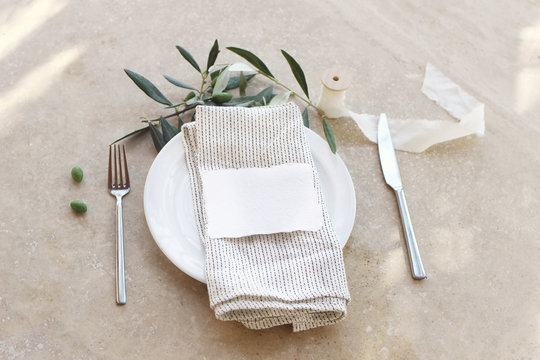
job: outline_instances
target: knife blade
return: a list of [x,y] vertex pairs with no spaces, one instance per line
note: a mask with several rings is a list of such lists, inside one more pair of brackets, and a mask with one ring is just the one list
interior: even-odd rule
[[416,280],[426,279],[426,276],[420,255],[407,206],[397,160],[391,137],[387,118],[385,114],[380,114],[378,125],[378,148],[381,167],[385,181],[394,191],[396,195],[401,219],[408,251],[412,277]]

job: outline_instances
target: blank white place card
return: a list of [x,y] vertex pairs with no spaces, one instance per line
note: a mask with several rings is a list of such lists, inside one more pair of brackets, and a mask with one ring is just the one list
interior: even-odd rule
[[314,176],[312,167],[308,164],[302,163],[290,163],[264,168],[249,168],[202,171],[201,176],[205,206],[207,214],[207,228],[209,237],[214,238],[228,237],[233,238],[259,234],[268,234],[297,231],[317,231],[323,224],[323,214],[314,185]]

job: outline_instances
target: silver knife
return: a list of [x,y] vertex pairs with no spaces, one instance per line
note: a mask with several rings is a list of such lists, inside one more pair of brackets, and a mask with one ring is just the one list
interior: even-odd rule
[[399,170],[394,148],[392,142],[387,119],[385,114],[381,114],[378,123],[378,147],[381,166],[386,183],[394,190],[398,201],[399,209],[403,227],[408,250],[412,276],[416,280],[426,279],[426,275],[422,263],[410,217],[406,202]]

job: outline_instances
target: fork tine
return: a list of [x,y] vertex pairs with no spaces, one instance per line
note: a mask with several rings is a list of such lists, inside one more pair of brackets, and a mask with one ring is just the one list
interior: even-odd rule
[[[121,188],[125,187],[124,186],[123,175],[123,165],[121,159],[121,155],[120,144],[118,147],[118,158],[119,176],[120,182],[118,183],[118,187]],[[123,145],[122,146],[123,148]]]
[[127,162],[126,154],[125,150],[125,146],[123,144],[123,151],[124,161],[124,165],[125,175],[126,183],[125,183],[127,187],[130,187],[130,182],[128,169]]
[[109,146],[109,159],[108,176],[108,186],[110,190],[112,187],[112,152],[111,148],[112,146],[113,145]]
[[117,147],[115,144],[114,149],[114,178],[115,180],[113,186],[114,187],[116,188],[118,185],[118,177],[117,160]]

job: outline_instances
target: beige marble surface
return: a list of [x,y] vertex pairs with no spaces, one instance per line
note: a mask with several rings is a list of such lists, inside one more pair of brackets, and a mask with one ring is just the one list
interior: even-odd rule
[[[0,359],[536,359],[540,358],[539,162],[540,97],[540,10],[538,1],[375,1],[199,1],[135,1],[1,0],[0,13]],[[410,278],[394,195],[382,181],[376,147],[365,139],[349,118],[332,121],[339,144],[339,153],[351,171],[357,194],[357,219],[344,253],[352,300],[347,319],[335,326],[294,334],[288,326],[253,332],[237,324],[217,321],[209,307],[206,287],[179,271],[157,248],[145,223],[142,200],[145,177],[155,155],[151,141],[142,137],[127,142],[133,188],[125,203],[128,305],[119,308],[114,301],[114,201],[106,191],[107,145],[114,139],[139,126],[138,117],[159,115],[163,109],[143,95],[121,71],[126,67],[148,76],[173,100],[185,94],[167,83],[160,75],[166,73],[188,82],[197,82],[197,74],[181,59],[174,46],[182,44],[203,64],[215,37],[224,46],[237,46],[254,50],[285,83],[296,84],[278,49],[286,49],[301,63],[316,99],[321,71],[335,65],[349,68],[355,81],[348,93],[348,103],[354,111],[403,117],[452,119],[420,92],[425,63],[432,63],[486,105],[486,137],[471,137],[436,146],[421,154],[398,153],[410,209],[429,279],[418,283]],[[90,210],[83,216],[76,216],[69,207],[70,200],[85,199]],[[75,163],[85,170],[84,182],[76,185],[68,174]],[[234,54],[223,51],[222,61],[238,60]]]

